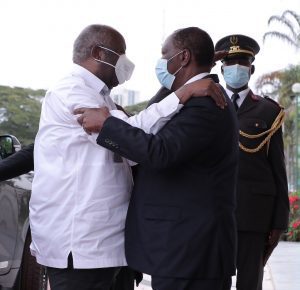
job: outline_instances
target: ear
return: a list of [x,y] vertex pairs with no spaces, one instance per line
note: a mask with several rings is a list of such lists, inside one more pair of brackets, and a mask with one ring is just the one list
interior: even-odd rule
[[181,64],[183,67],[189,64],[189,63],[191,59],[191,53],[189,49],[184,49],[181,55]]
[[255,70],[255,66],[253,65],[251,65],[251,76],[253,74]]
[[94,59],[98,60],[102,60],[104,57],[104,53],[103,49],[102,49],[98,46],[94,46],[91,51],[91,55]]

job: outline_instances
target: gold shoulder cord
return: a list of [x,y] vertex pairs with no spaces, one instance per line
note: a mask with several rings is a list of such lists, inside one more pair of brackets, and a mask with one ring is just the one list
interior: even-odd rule
[[284,117],[285,113],[283,107],[272,124],[271,128],[259,134],[253,135],[248,134],[240,130],[239,129],[239,134],[244,137],[246,138],[253,139],[261,137],[267,134],[268,134],[262,142],[255,148],[248,148],[239,142],[239,145],[240,149],[248,153],[255,153],[262,149],[263,145],[264,146],[267,142],[269,147],[270,140],[273,135],[281,126],[284,120]]

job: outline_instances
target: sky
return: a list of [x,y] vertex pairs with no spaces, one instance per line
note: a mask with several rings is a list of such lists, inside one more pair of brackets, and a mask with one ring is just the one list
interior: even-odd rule
[[[230,34],[244,34],[256,39],[262,48],[255,61],[256,70],[250,82],[251,87],[260,75],[276,70],[285,68],[290,64],[300,64],[300,51],[296,52],[293,48],[275,38],[262,42],[263,34],[270,30],[283,28],[277,25],[268,26],[268,20],[271,15],[280,15],[285,10],[289,9],[300,13],[300,0],[260,0],[244,1],[232,0],[228,1],[220,0],[211,1],[191,0],[153,0],[149,1],[141,0],[6,0],[0,0],[0,33],[1,37],[0,60],[0,85],[18,86],[36,89],[46,89],[50,87],[70,70],[72,63],[72,49],[73,43],[78,34],[88,25],[96,23],[110,25],[122,33],[126,40],[127,46],[126,54],[135,63],[136,67],[131,79],[120,87],[140,91],[140,101],[151,98],[160,86],[154,70],[157,59],[161,57],[161,46],[164,39],[176,29],[192,26],[197,26],[207,31],[215,43],[221,38]],[[212,72],[220,74],[220,65],[216,65]]]

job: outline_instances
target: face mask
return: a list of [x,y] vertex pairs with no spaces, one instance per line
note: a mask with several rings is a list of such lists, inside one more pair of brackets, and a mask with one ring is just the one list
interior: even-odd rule
[[123,84],[124,82],[129,80],[131,77],[135,66],[133,62],[132,62],[127,58],[125,54],[121,54],[121,55],[110,49],[102,46],[99,46],[99,47],[107,50],[119,56],[119,57],[115,66],[107,62],[98,59],[94,59],[99,62],[104,63],[115,68],[116,77],[117,77],[119,84]]
[[244,86],[249,82],[250,76],[250,69],[249,67],[236,64],[237,65],[224,66],[223,69],[223,74],[225,82],[231,87],[235,89],[236,89],[240,88]]
[[176,56],[183,52],[184,51],[180,51],[169,59],[159,59],[157,63],[155,68],[156,74],[157,77],[162,86],[163,86],[170,90],[175,79],[175,75],[182,69],[182,65],[174,74],[170,74],[168,71],[167,66],[168,62]]

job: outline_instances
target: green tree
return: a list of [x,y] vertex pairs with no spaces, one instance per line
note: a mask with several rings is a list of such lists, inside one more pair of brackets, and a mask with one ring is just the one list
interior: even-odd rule
[[294,98],[294,94],[291,89],[293,84],[300,81],[300,65],[292,65],[281,71],[277,71],[267,74],[263,75],[257,80],[256,85],[256,90],[260,92],[263,95],[268,95],[278,100],[279,103],[286,108],[285,111],[285,117],[283,134],[285,149],[285,153],[287,164],[287,171],[289,180],[291,184],[295,184],[294,159],[295,161],[296,147],[297,144],[296,139],[296,112],[296,103]]
[[[0,134],[10,134],[16,136],[21,142],[24,145],[32,143],[38,130],[41,106],[41,101],[45,94],[45,90],[35,90],[17,87],[0,86]],[[148,100],[125,108],[127,112],[133,115],[138,113],[146,107]]]
[[141,111],[146,108],[148,101],[143,101],[145,102],[141,102],[137,104],[125,107],[125,109],[129,114],[133,115],[137,114]]
[[[293,84],[300,81],[300,65],[290,66],[286,69],[282,71],[277,71],[263,76],[258,80],[257,85],[259,89],[270,88],[269,93],[274,96],[277,96],[278,101],[287,108],[286,113],[284,127],[284,134],[285,152],[287,163],[287,168],[289,181],[294,185],[297,181],[292,179],[297,175],[294,171],[295,167],[293,166],[297,157],[298,151],[296,138],[298,140],[297,133],[299,125],[298,123],[298,118],[296,114],[298,110],[293,102],[293,93],[291,90]],[[282,31],[275,30],[265,33],[263,37],[264,42],[268,37],[275,37],[287,43],[296,49],[300,49],[300,15],[291,10],[285,10],[281,16],[275,15],[271,16],[268,21],[269,25],[275,22],[279,23],[284,30]]]
[[41,101],[45,94],[45,90],[35,90],[17,87],[12,88],[5,86],[0,86],[0,134],[11,134],[17,137],[23,145],[31,143],[34,139],[38,129],[39,120],[40,116],[41,105]]
[[295,12],[296,11],[289,10],[285,10],[282,14],[281,16],[275,15],[271,16],[268,21],[269,26],[272,23],[276,22],[280,23],[285,31],[279,31],[275,30],[271,31],[265,33],[263,37],[263,41],[270,37],[275,37],[281,40],[298,49],[300,48],[300,15]]
[[[5,134],[10,134],[17,137],[23,145],[29,144],[33,142],[38,130],[41,106],[41,102],[46,92],[45,90],[34,90],[25,88],[17,87],[0,86],[0,135]],[[146,107],[148,100],[125,108],[127,112],[133,115],[138,113]]]

